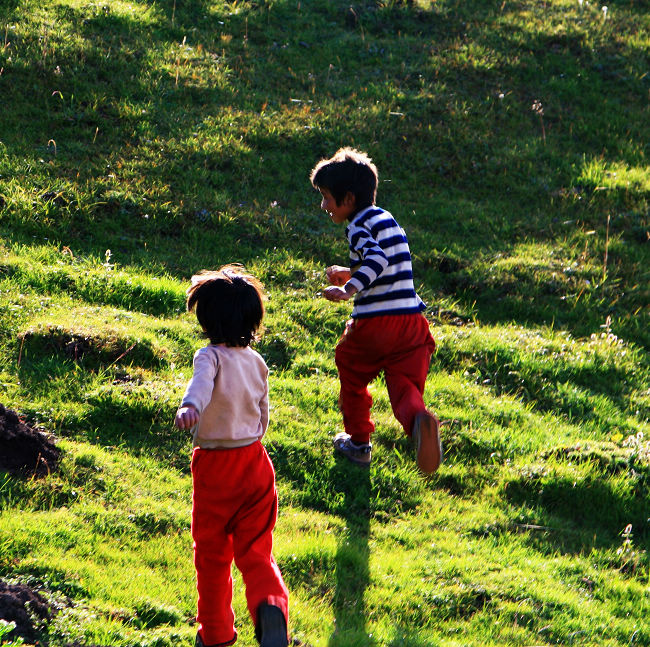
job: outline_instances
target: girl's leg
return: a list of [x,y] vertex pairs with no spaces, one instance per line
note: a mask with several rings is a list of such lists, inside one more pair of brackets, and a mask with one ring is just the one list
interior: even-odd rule
[[246,448],[248,456],[245,477],[245,487],[249,492],[246,503],[232,523],[234,555],[235,563],[241,572],[245,584],[248,608],[256,628],[259,624],[258,612],[260,605],[265,603],[279,608],[282,612],[288,627],[288,592],[279,569],[272,555],[273,533],[277,517],[277,498],[273,466],[263,446],[259,442]]
[[233,556],[232,538],[226,530],[228,515],[226,509],[206,486],[214,472],[213,458],[219,458],[216,451],[196,449],[193,454],[192,465],[193,484],[192,535],[194,542],[194,560],[197,577],[198,603],[197,618],[199,625],[199,631],[203,644],[207,646],[233,644],[238,636],[234,626],[234,613],[232,607],[232,579],[231,568]]

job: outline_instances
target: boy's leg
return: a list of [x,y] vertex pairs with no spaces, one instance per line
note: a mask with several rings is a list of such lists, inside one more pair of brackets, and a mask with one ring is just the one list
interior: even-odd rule
[[339,404],[343,417],[344,428],[355,444],[367,444],[374,429],[374,424],[371,420],[370,413],[372,398],[367,388],[369,383],[378,376],[381,368],[375,356],[377,348],[364,332],[368,325],[369,320],[350,321],[336,348],[335,359],[339,375],[340,385]]
[[435,343],[431,336],[426,318],[421,315],[407,315],[396,320],[400,327],[395,332],[394,347],[396,351],[386,355],[384,362],[384,372],[388,392],[394,414],[408,435],[411,435],[416,416],[427,411],[423,398],[425,384]]
[[214,497],[214,491],[209,484],[215,474],[221,471],[218,465],[214,465],[214,459],[219,457],[218,452],[207,450],[195,450],[192,458],[193,494],[192,523],[192,535],[194,542],[194,561],[196,570],[198,598],[197,619],[199,626],[199,638],[205,646],[233,644],[238,636],[234,626],[234,613],[232,607],[232,580],[231,567],[233,559],[232,539],[226,530],[228,518],[227,505]]
[[288,592],[279,569],[272,555],[273,533],[277,517],[277,497],[273,466],[264,447],[259,442],[240,450],[247,454],[246,462],[247,468],[241,487],[247,491],[246,501],[232,523],[234,555],[235,563],[241,572],[245,584],[248,608],[256,628],[260,629],[259,609],[262,604],[277,607],[282,613],[285,620],[285,634],[288,623]]
[[407,434],[412,437],[415,444],[418,467],[426,474],[431,474],[437,470],[442,459],[442,450],[439,433],[439,422],[436,416],[427,411],[423,398],[425,383],[428,372],[431,355],[435,348],[435,344],[429,330],[428,323],[423,316],[412,316],[406,318],[401,336],[401,344],[394,346],[400,350],[386,359],[385,378],[393,412]]

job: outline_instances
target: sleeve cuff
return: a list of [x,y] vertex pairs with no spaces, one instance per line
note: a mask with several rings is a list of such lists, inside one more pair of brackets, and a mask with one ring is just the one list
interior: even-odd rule
[[343,286],[343,290],[344,289],[349,285],[355,288],[358,294],[361,290],[363,290],[364,289],[364,285],[358,280],[353,277]]
[[199,413],[201,413],[201,410],[199,406],[198,406],[193,402],[189,400],[183,400],[180,406],[183,407],[187,406],[191,406]]

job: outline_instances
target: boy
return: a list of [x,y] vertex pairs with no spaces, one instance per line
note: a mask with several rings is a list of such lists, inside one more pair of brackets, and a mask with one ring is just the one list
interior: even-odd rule
[[195,274],[187,293],[187,309],[196,311],[198,322],[210,343],[195,353],[193,377],[188,385],[175,419],[178,428],[192,430],[194,447],[191,466],[193,485],[192,532],[197,579],[198,601],[196,647],[219,647],[233,644],[237,638],[233,615],[231,566],[233,560],[242,573],[248,606],[261,647],[287,647],[288,592],[272,553],[272,533],[277,517],[277,498],[274,469],[261,440],[268,426],[268,370],[262,357],[250,347],[264,315],[262,286],[256,278],[243,272],[240,266],[224,266],[220,270]]
[[378,176],[377,169],[366,154],[350,148],[342,148],[330,159],[320,160],[310,175],[311,183],[322,195],[321,207],[336,224],[346,224],[351,268],[335,265],[325,270],[331,286],[322,292],[329,301],[343,301],[354,298],[352,317],[336,347],[335,358],[340,380],[339,404],[343,415],[344,431],[336,435],[333,442],[336,451],[354,463],[365,466],[371,464],[371,441],[374,425],[370,418],[371,397],[366,386],[383,370],[393,413],[415,445],[418,466],[423,473],[430,474],[438,469],[442,456],[438,418],[427,411],[423,399],[424,386],[435,344],[422,311],[426,307],[414,290],[410,252],[406,235],[390,213],[375,205]]

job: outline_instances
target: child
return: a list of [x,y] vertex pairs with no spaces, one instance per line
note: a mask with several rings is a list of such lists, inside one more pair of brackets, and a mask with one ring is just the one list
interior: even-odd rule
[[371,460],[371,436],[375,427],[370,418],[372,399],[366,386],[383,371],[394,415],[414,442],[418,467],[426,474],[434,473],[440,465],[442,454],[437,417],[428,412],[423,401],[424,386],[435,344],[422,310],[426,307],[414,290],[410,252],[406,235],[391,214],[375,205],[378,176],[377,169],[367,155],[350,148],[341,148],[331,159],[321,160],[313,170],[310,177],[312,184],[322,195],[321,207],[336,224],[346,224],[351,268],[334,265],[325,270],[331,286],[324,290],[323,296],[331,301],[344,301],[354,297],[352,316],[336,348],[335,358],[340,380],[339,404],[342,411],[345,431],[336,435],[333,442],[336,451],[355,463],[367,466]]
[[181,429],[192,429],[194,447],[191,466],[193,485],[192,530],[198,594],[196,647],[233,645],[237,638],[232,607],[232,586],[231,567],[233,559],[243,575],[248,607],[256,629],[256,636],[262,647],[287,647],[288,592],[272,553],[272,533],[277,517],[277,499],[273,464],[260,441],[268,426],[268,370],[262,357],[250,347],[264,315],[262,286],[255,278],[244,273],[240,266],[225,266],[217,271],[205,271],[193,276],[187,295],[187,309],[196,311],[197,320],[211,343],[195,352],[193,373],[174,422]]

